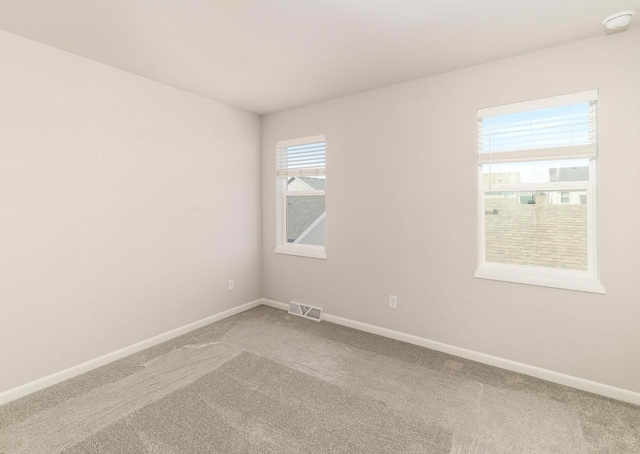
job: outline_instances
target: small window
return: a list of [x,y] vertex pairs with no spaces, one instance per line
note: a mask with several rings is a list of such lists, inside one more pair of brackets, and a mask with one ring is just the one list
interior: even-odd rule
[[598,280],[597,265],[595,183],[597,155],[596,122],[597,90],[478,110],[479,222],[479,253],[476,277],[600,293],[605,290]]
[[277,246],[275,252],[279,253],[317,258],[326,258],[325,246],[326,240],[326,212],[325,201],[326,179],[325,171],[326,145],[324,136],[316,136],[306,138],[277,142],[277,200],[278,211]]

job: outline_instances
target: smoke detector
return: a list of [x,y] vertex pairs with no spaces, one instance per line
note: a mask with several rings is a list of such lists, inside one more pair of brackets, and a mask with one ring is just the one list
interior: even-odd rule
[[633,15],[635,15],[635,11],[629,10],[630,11],[625,11],[614,14],[604,19],[602,23],[607,30],[617,30],[628,26],[631,21]]

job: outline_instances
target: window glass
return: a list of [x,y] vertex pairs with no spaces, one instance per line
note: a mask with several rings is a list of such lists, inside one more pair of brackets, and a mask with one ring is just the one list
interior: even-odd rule
[[287,180],[287,192],[299,192],[320,191],[324,191],[326,184],[326,180],[324,176],[300,176],[296,177],[289,177]]
[[325,221],[326,217],[325,208],[325,195],[308,195],[304,196],[286,195],[286,234],[288,243],[292,243],[325,246]]
[[566,182],[589,181],[589,159],[574,159],[572,160],[562,160],[531,162],[501,163],[483,165],[483,182],[485,185],[490,184],[521,184],[560,182]]
[[325,167],[326,163],[326,144],[324,135],[279,141],[276,145],[277,209],[277,246],[274,252],[284,254],[326,259],[325,247],[326,243],[325,235],[326,215],[325,199],[326,181]]
[[573,191],[529,191],[485,192],[485,258],[487,262],[534,266],[586,271],[588,267],[587,234],[587,194],[585,190]]
[[498,152],[591,144],[594,140],[592,127],[593,117],[589,102],[578,103],[495,116],[482,119],[482,133],[481,148],[486,151]]

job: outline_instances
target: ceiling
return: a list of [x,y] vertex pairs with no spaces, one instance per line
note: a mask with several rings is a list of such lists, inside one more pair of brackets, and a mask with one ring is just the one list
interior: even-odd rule
[[[640,10],[640,0],[54,0],[0,0],[0,28],[5,30],[139,75],[259,114],[263,114],[359,92],[590,37],[605,34],[601,22],[608,15],[627,9]],[[631,25],[640,23],[637,15]]]

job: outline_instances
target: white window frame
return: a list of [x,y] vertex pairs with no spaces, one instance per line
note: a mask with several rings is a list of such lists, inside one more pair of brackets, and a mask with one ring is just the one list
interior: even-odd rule
[[[478,260],[477,269],[474,275],[477,278],[548,287],[604,294],[605,290],[599,279],[599,273],[596,206],[597,170],[597,158],[592,156],[589,159],[589,181],[519,184],[495,184],[485,185],[483,179],[483,163],[478,163],[478,226],[477,230],[478,242]],[[587,196],[587,270],[583,271],[490,262],[486,261],[485,221],[486,217],[485,193],[507,191],[559,191],[561,190],[586,190]],[[550,105],[562,105],[564,98],[570,103],[577,95],[594,96],[594,91],[586,92],[490,108],[497,115],[511,113],[517,109],[524,110],[548,107]],[[566,159],[578,157],[575,149],[568,151]],[[544,149],[539,153],[545,153]]]
[[[287,204],[286,200],[288,195],[295,196],[314,196],[325,195],[325,190],[295,191],[288,191],[288,179],[292,177],[284,177],[276,176],[276,244],[275,253],[289,255],[321,259],[327,259],[326,248],[326,232],[325,235],[325,246],[301,244],[287,242]],[[290,146],[319,142],[326,142],[325,135],[318,135],[309,137],[280,141],[276,145],[276,150]],[[326,176],[326,170],[323,169],[322,174],[315,174],[315,176]],[[325,214],[326,212],[326,198],[325,200]]]

